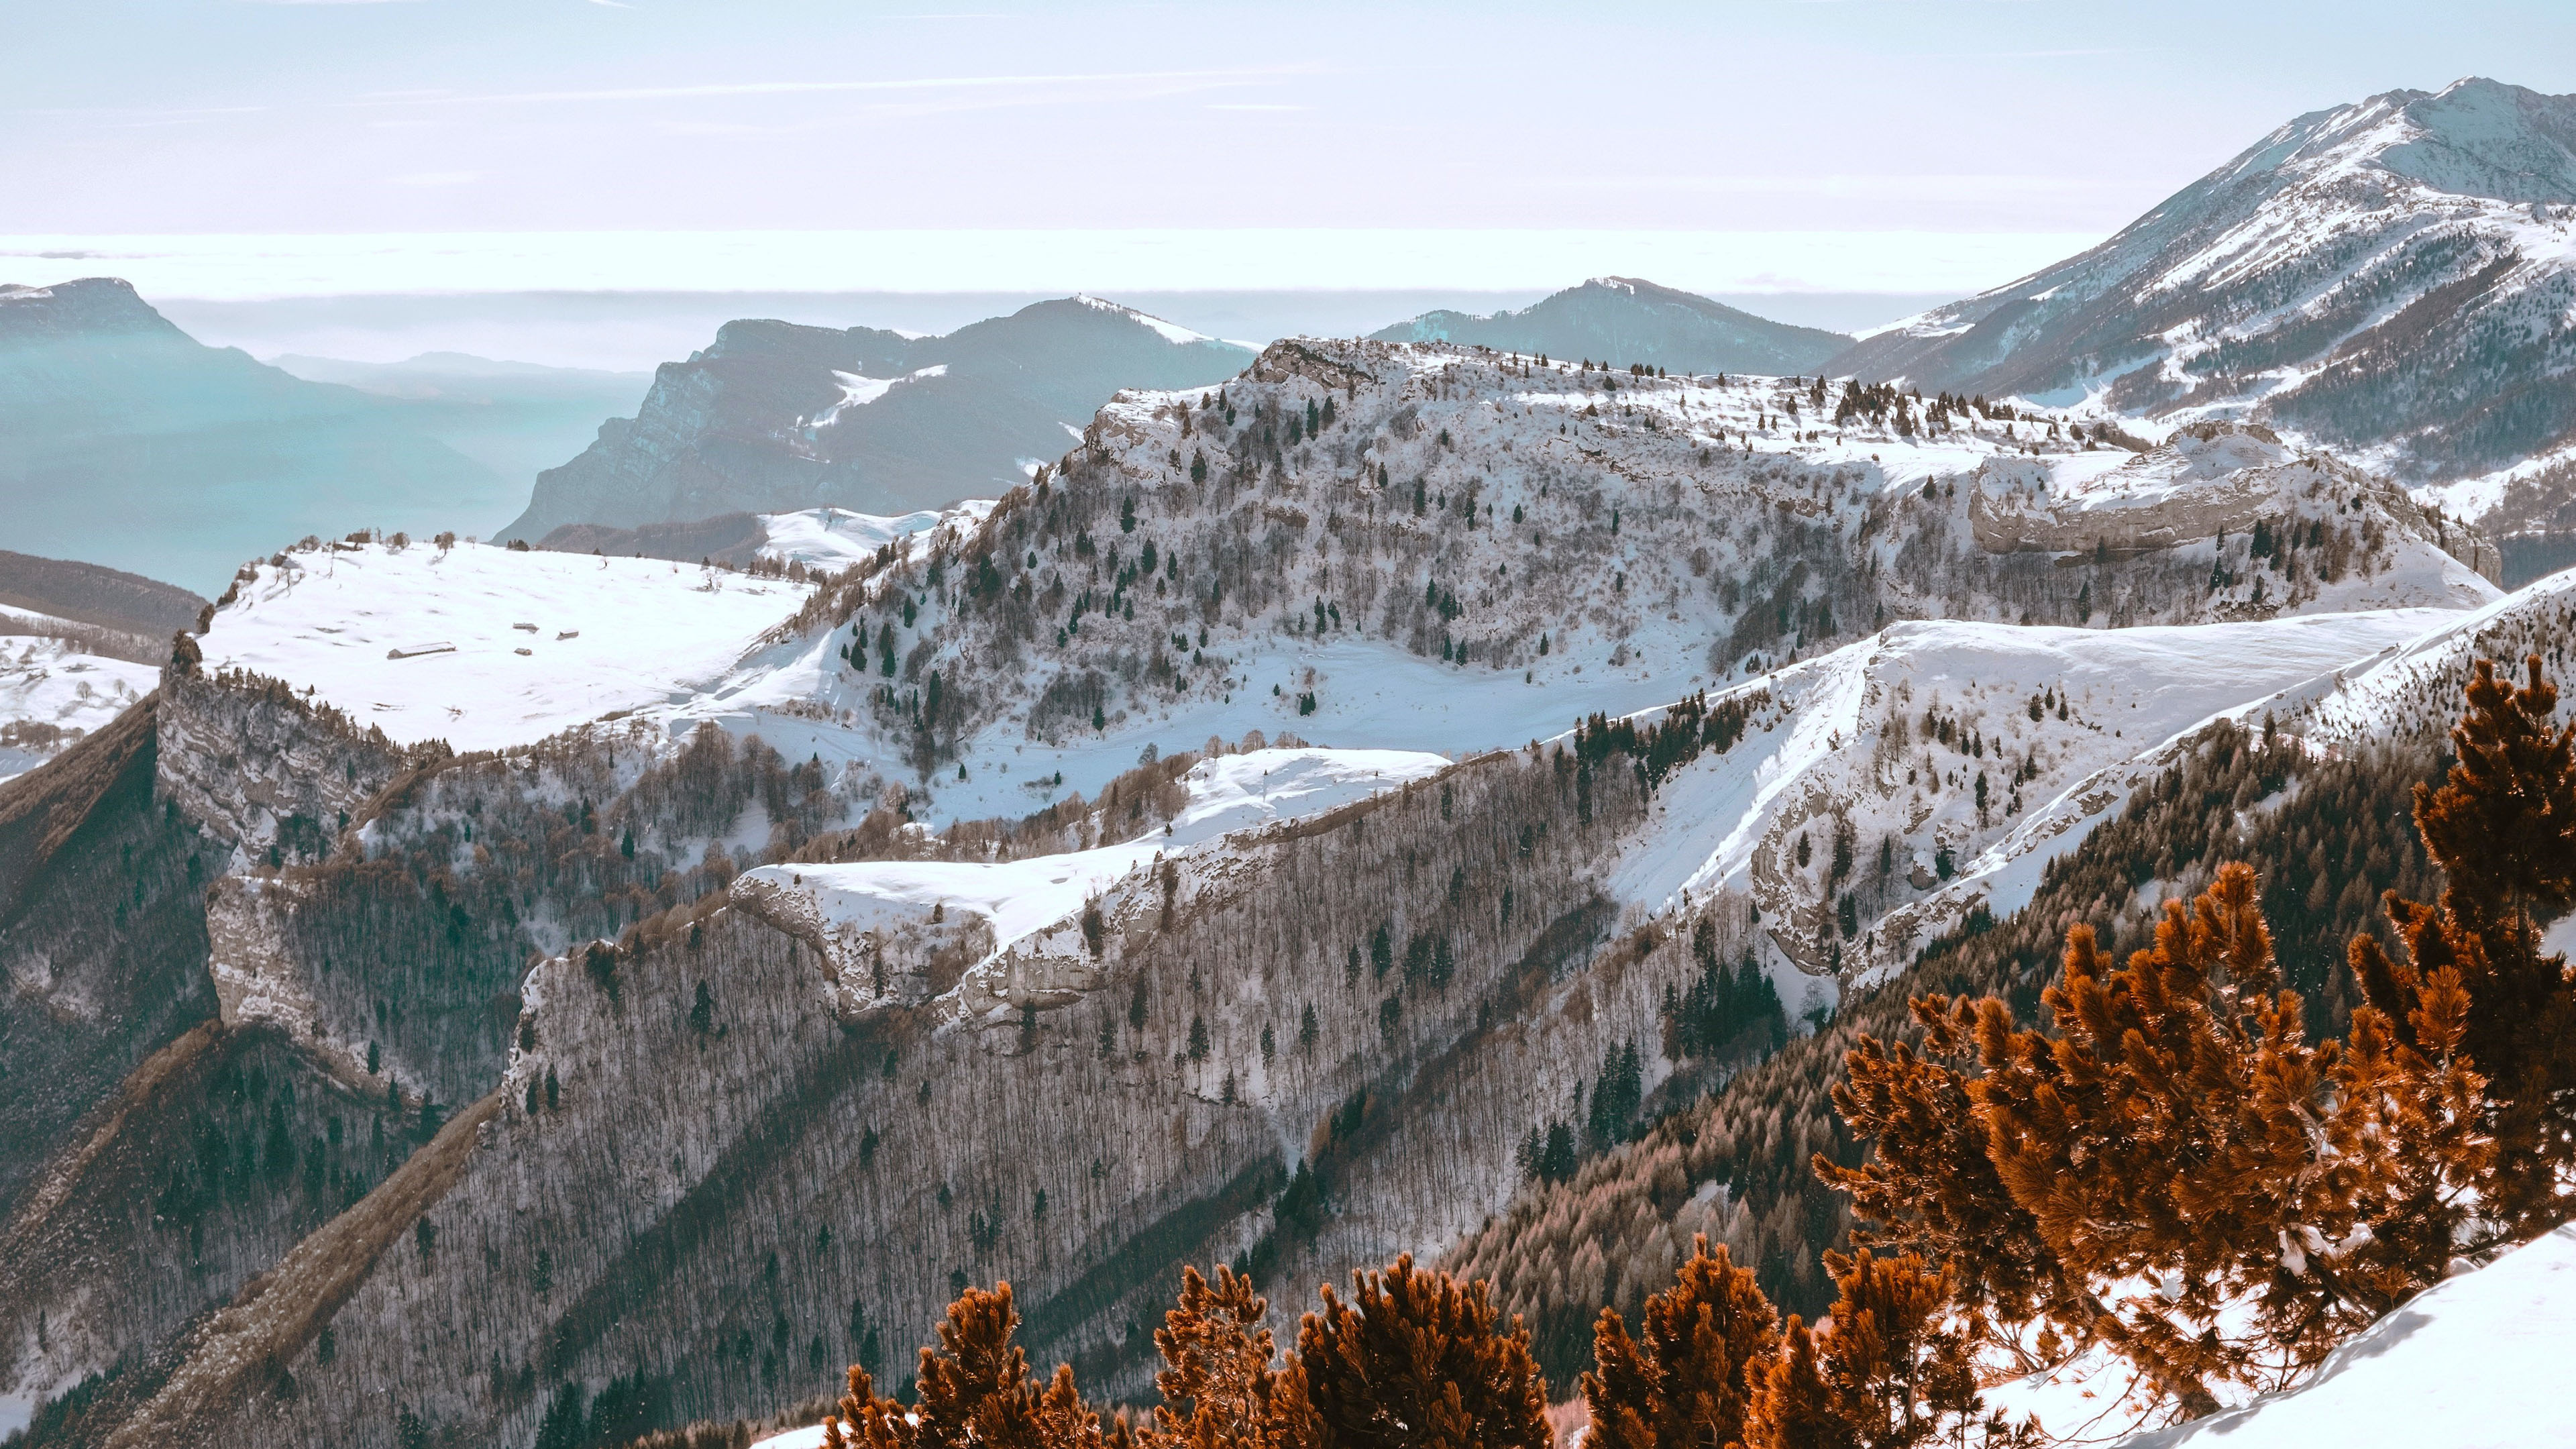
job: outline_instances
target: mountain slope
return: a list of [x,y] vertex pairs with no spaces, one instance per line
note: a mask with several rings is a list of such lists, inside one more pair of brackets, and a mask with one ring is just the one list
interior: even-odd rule
[[1811,373],[1851,343],[1842,334],[1775,322],[1701,297],[1633,278],[1604,277],[1559,292],[1524,309],[1481,316],[1446,310],[1434,311],[1370,334],[1371,340],[1458,344],[1626,365],[1640,363],[1693,373],[1746,372],[1787,375]]
[[1099,405],[1120,388],[1214,384],[1242,367],[1250,352],[1107,303],[1080,297],[1041,303],[937,337],[917,338],[862,327],[841,331],[769,321],[729,322],[707,350],[661,368],[636,418],[611,420],[582,455],[540,475],[530,506],[503,536],[534,541],[569,523],[622,527],[832,505],[870,514],[895,514],[998,493],[1024,478],[1027,465],[1054,455]]
[[2563,487],[2496,513],[2507,482],[2576,443],[2576,194],[2576,99],[2470,78],[2436,93],[2401,90],[2297,119],[2177,194],[2095,249],[2034,275],[1869,336],[1829,364],[1834,373],[1906,377],[1928,387],[2071,402],[2089,396],[2102,406],[2163,418],[2252,417],[2417,483],[2454,483],[2453,506],[2504,531],[2565,497]]
[[157,314],[122,280],[87,279],[49,288],[0,287],[0,507],[9,519],[8,544],[27,552],[87,560],[208,591],[240,560],[306,533],[333,535],[365,525],[428,531],[490,516],[500,477],[430,436],[397,402],[295,378],[234,350],[203,347]]
[[[2490,600],[2472,543],[2387,484],[2246,429],[2212,427],[2135,454],[2054,415],[1871,392],[1833,421],[1781,378],[1613,375],[1444,345],[1281,343],[1220,389],[1121,394],[1068,452],[996,501],[892,520],[818,509],[758,516],[764,558],[744,568],[384,537],[295,545],[243,567],[204,632],[180,640],[155,698],[64,758],[134,739],[119,835],[84,849],[47,933],[0,932],[0,1038],[98,1059],[62,1075],[19,1133],[0,1274],[0,1395],[77,1397],[112,1445],[523,1443],[572,1396],[628,1404],[636,1427],[762,1413],[827,1389],[854,1356],[897,1383],[914,1337],[965,1280],[1011,1279],[1033,1356],[1073,1361],[1096,1394],[1142,1395],[1173,1263],[1239,1261],[1293,1311],[1298,1285],[1504,1233],[1528,1184],[1520,1147],[1571,1121],[1591,1162],[1628,1161],[1630,1128],[1813,1053],[1789,1028],[1875,1007],[1848,994],[1935,937],[2102,874],[2092,843],[2124,835],[2117,901],[2134,897],[2139,815],[2189,806],[2170,842],[2187,870],[2260,795],[2235,782],[2137,790],[2199,719],[2260,708]],[[1773,1157],[1803,1168],[1818,1096],[1764,1146],[1732,1119],[1651,1167],[1603,1252],[1498,1281],[1559,1349],[1700,1230],[1744,1243],[1771,1288],[1805,1311],[1833,1210],[1773,1193]],[[163,961],[114,944],[128,928],[182,949],[189,1016],[83,1018],[80,1002]],[[1680,1031],[1676,1014],[1721,970],[1746,1011]],[[75,973],[53,965],[67,932],[101,941]],[[1633,1102],[1597,1089],[1635,1061]]]

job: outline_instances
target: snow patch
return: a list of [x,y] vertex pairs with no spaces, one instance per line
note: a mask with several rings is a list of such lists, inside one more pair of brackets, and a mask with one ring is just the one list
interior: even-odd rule
[[745,873],[746,878],[806,899],[835,935],[851,937],[925,915],[935,907],[983,918],[991,925],[995,953],[1076,913],[1107,887],[1157,859],[1240,831],[1323,812],[1436,773],[1451,763],[1442,755],[1390,750],[1265,749],[1201,761],[1181,779],[1191,800],[1170,826],[1116,845],[1007,862],[892,861],[764,866]]
[[[201,646],[208,672],[236,669],[276,678],[405,744],[440,738],[462,752],[525,744],[612,713],[684,701],[722,676],[764,632],[790,618],[812,592],[809,585],[665,561],[517,551],[463,542],[452,549],[339,546],[258,564],[233,603],[219,610]],[[413,654],[427,639],[453,645],[435,653]]]

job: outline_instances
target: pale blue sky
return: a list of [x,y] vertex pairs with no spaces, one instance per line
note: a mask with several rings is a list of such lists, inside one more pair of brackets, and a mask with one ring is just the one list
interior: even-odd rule
[[2576,6],[2553,4],[2226,3],[1922,0],[1895,3],[1118,5],[989,1],[430,0],[285,4],[238,0],[33,0],[14,8],[0,56],[1,233],[1264,227],[2106,232],[2295,114],[2398,86],[2433,88],[2474,72],[2549,91],[2576,90]]

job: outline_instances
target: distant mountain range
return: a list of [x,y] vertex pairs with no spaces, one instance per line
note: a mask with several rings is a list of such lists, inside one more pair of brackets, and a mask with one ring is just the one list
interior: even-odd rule
[[239,562],[309,533],[338,533],[364,526],[473,528],[496,513],[512,487],[500,474],[438,439],[422,417],[398,401],[299,379],[235,350],[205,347],[165,320],[123,281],[99,277],[47,288],[0,287],[0,502],[9,544],[32,553],[85,559],[212,593]]
[[2033,275],[1871,335],[1826,365],[1831,373],[1906,380],[1923,388],[2095,404],[2156,419],[2248,416],[2422,484],[2446,485],[2449,504],[2500,531],[2576,526],[2566,462],[2576,447],[2576,169],[2576,99],[2473,78],[2436,93],[2401,89],[2295,119],[2093,249]]
[[1748,372],[1787,376],[1814,372],[1851,345],[1852,339],[1839,333],[1775,322],[1706,298],[1633,278],[1603,277],[1557,293],[1526,308],[1481,316],[1439,309],[1370,334],[1371,340],[1476,345],[1576,360],[1608,360],[1621,365],[1640,363],[1691,373]]
[[[402,403],[404,412],[436,438],[524,491],[539,473],[587,445],[603,418],[633,411],[650,386],[652,374],[555,367],[489,359],[461,353],[435,351],[387,365],[290,354],[270,359],[273,366],[308,381],[337,384]],[[459,522],[460,531],[485,532],[496,520],[487,518],[469,526]]]
[[1097,299],[1078,297],[1045,302],[941,336],[916,338],[872,328],[827,329],[759,319],[728,323],[705,351],[661,367],[638,415],[606,422],[588,451],[539,477],[532,502],[504,537],[534,541],[569,523],[621,527],[830,505],[870,514],[896,514],[1002,492],[1024,479],[1027,467],[1060,454],[1100,405],[1122,388],[1214,385],[1243,368],[1253,352]]

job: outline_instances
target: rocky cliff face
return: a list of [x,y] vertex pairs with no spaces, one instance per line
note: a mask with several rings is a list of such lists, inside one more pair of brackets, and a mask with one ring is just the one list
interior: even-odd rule
[[635,526],[830,505],[883,516],[999,493],[1022,480],[1027,465],[1062,452],[1064,438],[1119,388],[1213,384],[1241,367],[1249,352],[1108,304],[1078,298],[1043,303],[939,337],[914,339],[863,327],[840,331],[769,321],[730,322],[707,350],[663,367],[636,418],[611,420],[583,455],[540,476],[530,507],[504,536],[534,541],[567,524]]
[[[2417,484],[2461,484],[2449,499],[2455,512],[2486,514],[2502,490],[2576,441],[2576,395],[2568,391],[2576,337],[2565,321],[2576,294],[2576,99],[2471,78],[2436,93],[2400,90],[2294,120],[2083,256],[1869,337],[1827,365],[1833,372],[1909,379],[1929,387],[2100,405],[2168,420],[2238,417],[2261,421]],[[2498,514],[2498,532],[2527,520]]]

